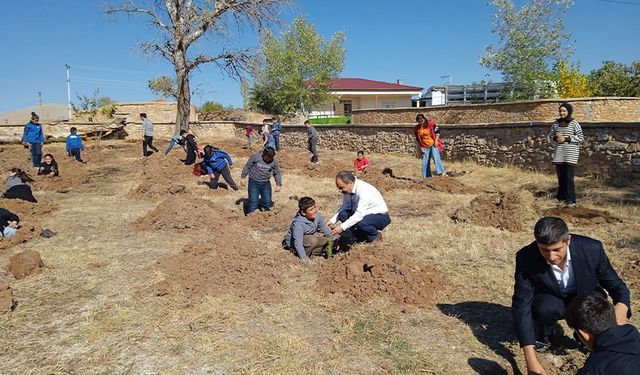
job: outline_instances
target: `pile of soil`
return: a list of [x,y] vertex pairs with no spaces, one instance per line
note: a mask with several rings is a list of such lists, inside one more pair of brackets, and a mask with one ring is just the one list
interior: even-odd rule
[[38,237],[42,230],[41,220],[46,217],[50,216],[52,212],[57,211],[57,206],[44,202],[33,203],[17,199],[5,199],[1,201],[0,206],[18,215],[20,219],[19,223],[20,227],[14,236],[8,239],[0,238],[0,251],[11,247],[21,243],[25,243],[33,239]]
[[577,206],[570,208],[560,208],[560,207],[549,209],[543,211],[543,216],[554,216],[559,217],[571,224],[576,225],[594,225],[612,223],[622,223],[623,220],[612,215],[607,211],[592,209]]
[[530,229],[530,223],[535,220],[536,216],[534,205],[534,199],[531,193],[527,191],[509,191],[511,192],[500,193],[492,195],[486,194],[482,194],[473,199],[468,207],[464,207],[457,210],[451,218],[456,222],[464,222],[487,227],[493,227],[514,232],[520,231],[526,229]]
[[210,201],[188,195],[174,195],[160,203],[156,208],[144,216],[135,221],[132,225],[133,229],[141,231],[155,230],[173,232],[182,232],[190,230],[212,230],[212,233],[224,232],[230,224],[229,221],[237,221],[242,214],[241,208],[238,212],[230,212],[216,205]]
[[263,302],[268,302],[279,296],[277,288],[283,281],[287,265],[295,262],[295,258],[285,251],[274,251],[267,250],[246,235],[235,231],[223,231],[213,235],[210,241],[193,243],[184,248],[182,253],[164,258],[158,262],[160,270],[166,275],[166,279],[155,286],[155,294],[159,296],[178,292],[190,297],[194,297],[206,295],[231,295],[235,297],[246,298]]
[[452,194],[476,194],[479,192],[477,189],[467,186],[455,178],[448,176],[436,176],[429,178],[419,180],[401,176],[396,176],[391,168],[385,168],[379,171],[374,169],[362,177],[362,179],[372,184],[382,192],[391,191],[399,189],[413,190],[417,190],[421,189],[447,193]]
[[10,271],[16,279],[21,279],[29,275],[40,273],[44,268],[44,264],[38,251],[30,250],[25,250],[15,255],[11,258]]
[[310,163],[311,153],[287,150],[287,152],[278,153],[277,158],[283,171],[290,171],[296,174],[312,177],[321,178],[334,178],[339,171],[346,170],[353,170],[353,164],[341,159],[322,160],[318,163]]
[[127,196],[133,199],[149,199],[154,200],[161,196],[186,194],[187,190],[185,186],[181,184],[172,184],[168,186],[163,184],[159,184],[152,181],[143,181],[135,188],[130,191]]
[[434,291],[442,292],[447,284],[442,276],[429,266],[410,258],[407,254],[400,251],[379,245],[355,246],[350,252],[339,254],[323,263],[318,275],[317,286],[323,293],[341,293],[349,298],[359,302],[365,302],[375,298],[381,298],[397,304],[424,305],[435,303]]

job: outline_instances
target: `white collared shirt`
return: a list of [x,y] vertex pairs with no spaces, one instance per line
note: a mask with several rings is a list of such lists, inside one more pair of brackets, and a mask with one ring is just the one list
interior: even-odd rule
[[353,215],[339,226],[344,230],[348,229],[362,220],[366,215],[375,214],[383,214],[388,212],[388,208],[380,192],[372,185],[362,180],[356,179],[353,189],[351,194],[344,194],[343,198],[343,202],[339,210],[330,220],[332,224],[336,222],[340,211],[345,210],[350,210],[355,211]]
[[550,263],[548,264],[550,265],[561,292],[563,296],[571,295],[576,293],[576,288],[575,275],[573,271],[572,266],[570,249],[568,246],[567,251],[567,256],[565,265],[563,269],[557,266]]

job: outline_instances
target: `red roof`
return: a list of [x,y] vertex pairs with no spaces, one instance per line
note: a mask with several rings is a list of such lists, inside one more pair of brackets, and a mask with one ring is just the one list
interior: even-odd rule
[[422,91],[423,87],[412,86],[400,84],[377,81],[359,78],[339,78],[331,83],[331,90],[338,91]]

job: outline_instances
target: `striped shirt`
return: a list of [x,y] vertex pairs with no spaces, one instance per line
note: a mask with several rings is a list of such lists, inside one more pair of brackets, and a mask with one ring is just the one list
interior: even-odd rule
[[[560,164],[565,163],[577,165],[579,154],[579,148],[584,139],[581,127],[577,121],[573,120],[566,126],[560,126],[556,120],[552,126],[548,136],[555,149],[553,160],[553,164]],[[555,141],[555,136],[558,131],[565,139],[565,141],[561,143]]]

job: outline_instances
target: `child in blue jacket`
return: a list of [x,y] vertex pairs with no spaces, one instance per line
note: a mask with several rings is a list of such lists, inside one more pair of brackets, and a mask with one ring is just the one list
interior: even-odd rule
[[40,166],[42,155],[42,148],[44,141],[44,135],[42,127],[39,121],[39,116],[35,112],[31,112],[31,121],[25,125],[22,138],[23,144],[30,149],[32,165],[37,170]]
[[207,145],[204,149],[205,154],[203,164],[206,168],[208,174],[210,178],[210,182],[209,187],[212,189],[218,189],[218,181],[221,174],[227,183],[234,191],[240,190],[231,175],[230,169],[233,164],[233,162],[229,154],[217,148]]
[[84,151],[84,146],[81,137],[77,135],[77,128],[71,126],[70,131],[71,134],[67,137],[66,142],[66,151],[68,156],[72,156],[78,161],[84,163],[83,159],[81,157],[81,151]]

